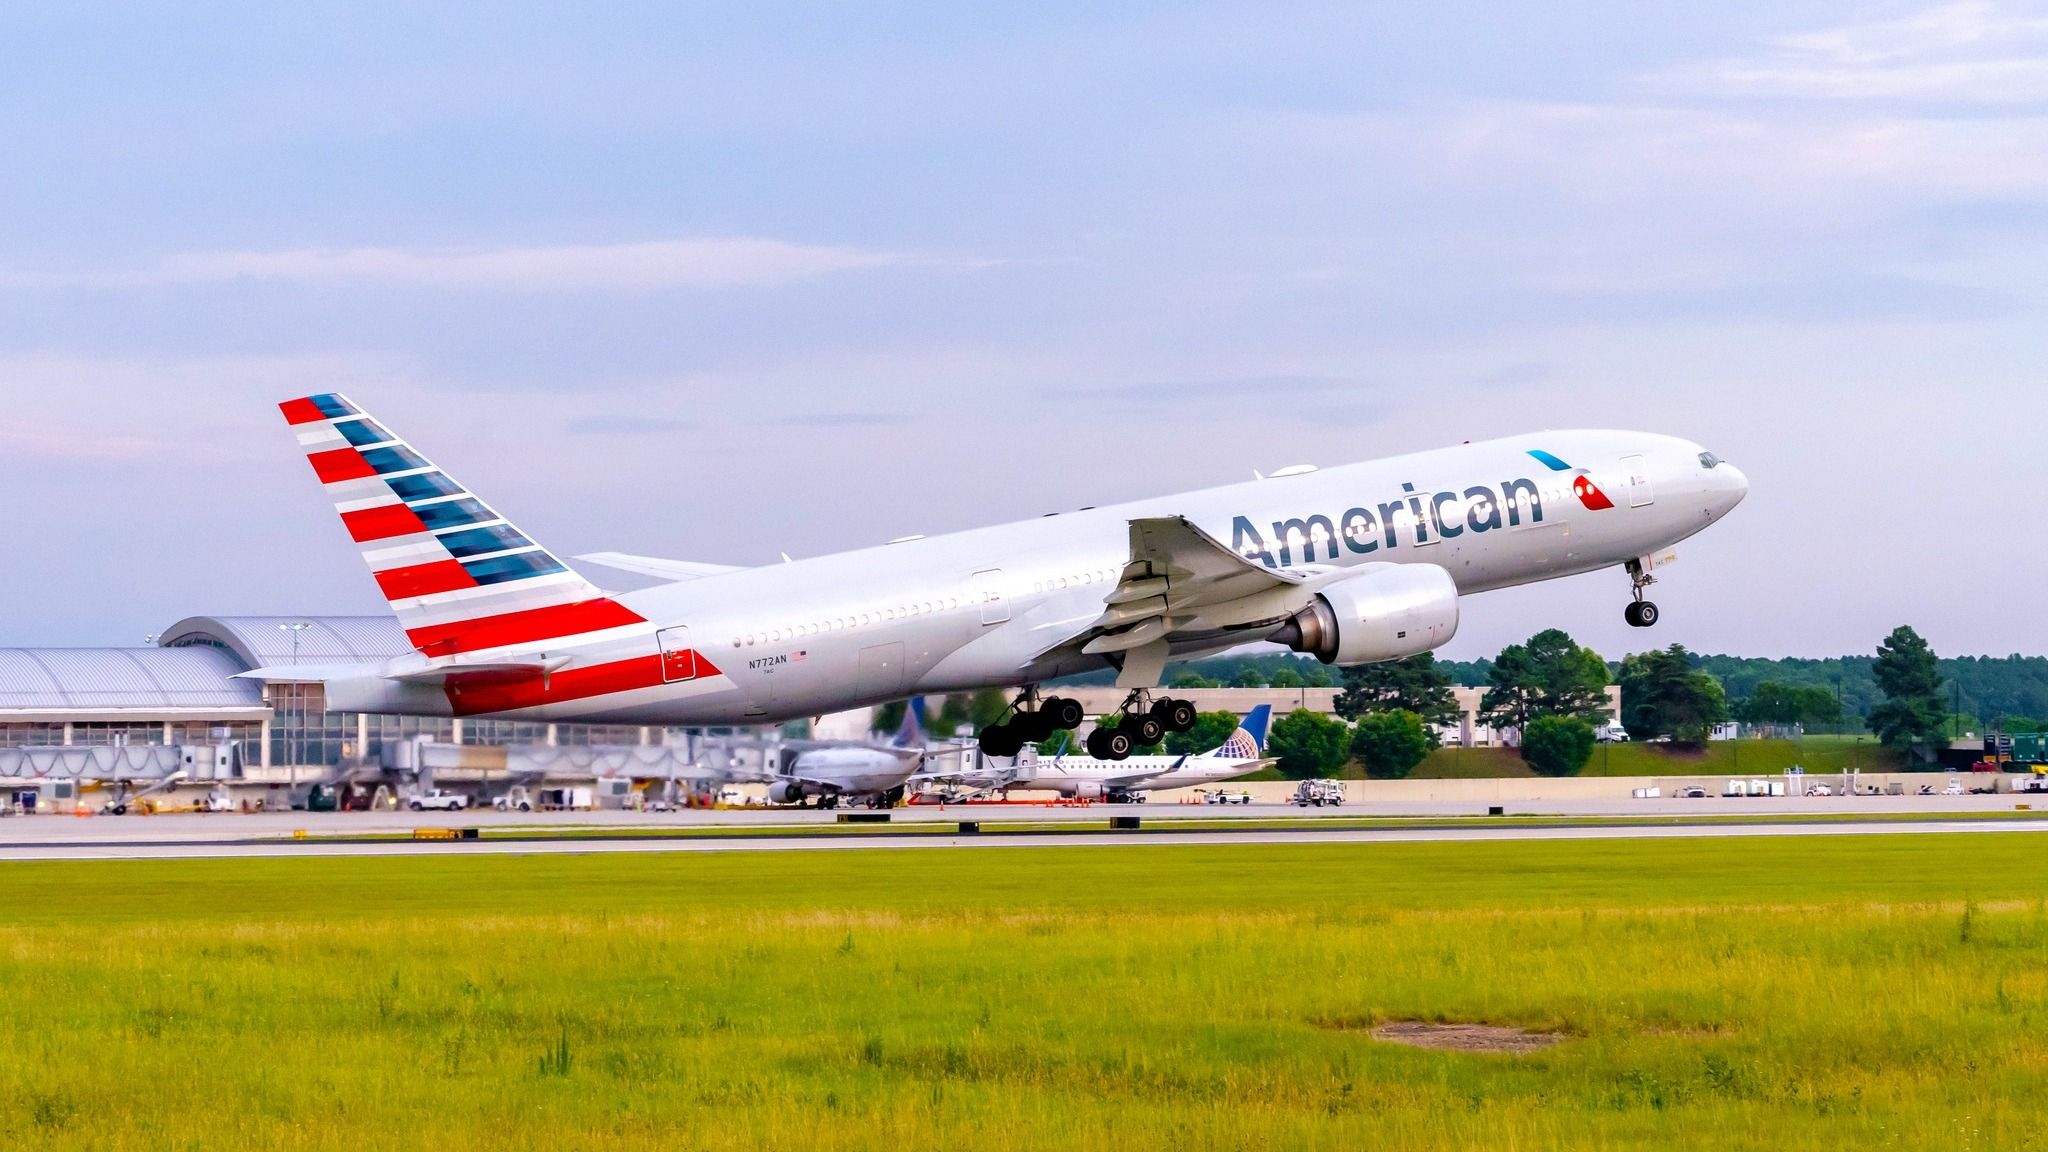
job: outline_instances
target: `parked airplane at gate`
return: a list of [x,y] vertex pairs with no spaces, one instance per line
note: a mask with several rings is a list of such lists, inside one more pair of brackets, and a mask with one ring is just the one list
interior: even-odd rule
[[1167,661],[1264,639],[1342,666],[1397,659],[1442,646],[1457,630],[1460,595],[1616,567],[1631,578],[1630,624],[1654,624],[1652,558],[1725,516],[1747,493],[1744,474],[1696,444],[1675,437],[1627,431],[1561,431],[1519,436],[1328,469],[1291,468],[1260,480],[751,569],[608,554],[603,562],[665,577],[660,586],[613,595],[590,583],[340,394],[286,401],[282,411],[416,650],[382,664],[256,670],[255,677],[325,680],[329,709],[384,713],[674,725],[761,724],[930,693],[1020,687],[1013,710],[980,734],[983,750],[999,757],[1082,721],[1077,701],[1037,695],[1045,679],[1111,666],[1129,695],[1117,721],[1090,736],[1090,754],[1113,760],[1195,722],[1192,704],[1154,694]]
[[1087,799],[1128,800],[1140,793],[1211,784],[1242,777],[1276,762],[1263,755],[1273,707],[1262,703],[1247,714],[1229,739],[1214,749],[1191,755],[1134,755],[1122,760],[1067,755],[1049,745],[1038,748],[1034,759],[1019,758],[1013,766],[991,768],[983,773],[935,777],[981,788],[1014,788],[1054,791],[1064,796]]
[[774,772],[756,777],[730,773],[732,779],[767,784],[770,803],[792,804],[815,798],[820,807],[832,808],[848,802],[866,800],[876,806],[890,807],[902,798],[907,782],[934,758],[959,754],[960,748],[929,750],[923,726],[923,698],[911,699],[898,730],[886,744],[845,741],[823,742],[784,742],[776,748],[778,759]]

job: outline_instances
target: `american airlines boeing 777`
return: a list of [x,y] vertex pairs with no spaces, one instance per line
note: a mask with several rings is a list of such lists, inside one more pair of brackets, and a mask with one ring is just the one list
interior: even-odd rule
[[382,664],[255,670],[254,678],[323,679],[331,710],[672,725],[763,724],[924,694],[1000,687],[1020,690],[1011,711],[979,735],[985,753],[1003,757],[1083,720],[1077,700],[1039,695],[1041,681],[1110,666],[1128,695],[1116,718],[1096,727],[1088,753],[1113,760],[1195,722],[1191,703],[1154,694],[1168,660],[1266,640],[1341,666],[1398,659],[1440,647],[1456,633],[1461,595],[1613,567],[1629,575],[1628,622],[1654,625],[1658,609],[1643,595],[1660,555],[1727,514],[1748,491],[1744,474],[1699,445],[1671,436],[1622,431],[1561,431],[1507,438],[1328,469],[1290,468],[1250,482],[755,568],[610,555],[590,559],[662,578],[658,586],[614,594],[593,585],[340,394],[290,400],[280,407],[416,651]]

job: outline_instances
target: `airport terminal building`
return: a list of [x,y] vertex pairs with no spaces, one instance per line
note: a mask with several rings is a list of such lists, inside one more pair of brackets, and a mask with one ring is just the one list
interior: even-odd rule
[[[245,799],[260,795],[266,807],[287,803],[310,783],[378,782],[424,788],[436,782],[501,789],[513,782],[572,781],[599,783],[602,802],[627,803],[633,790],[662,784],[667,794],[717,775],[697,763],[704,747],[694,732],[659,727],[398,716],[328,711],[321,682],[239,678],[250,670],[379,662],[414,651],[396,620],[388,616],[271,617],[197,616],[177,621],[148,648],[0,648],[0,786],[13,798],[32,790],[43,808],[77,804],[83,781],[231,788]],[[1297,708],[1333,712],[1336,688],[1231,688],[1187,691],[1200,708],[1244,712],[1263,702],[1282,714]],[[1447,743],[1484,747],[1501,739],[1479,718],[1479,690],[1458,689],[1462,718],[1441,731]],[[857,740],[866,734],[868,709],[825,719],[814,731],[821,737]],[[1123,695],[1115,689],[1069,689],[1092,718],[1115,709]],[[1609,707],[1618,714],[1618,689],[1610,688]]]
[[157,779],[182,769],[185,780],[286,786],[363,772],[438,770],[453,780],[521,770],[587,777],[604,774],[603,750],[636,749],[630,765],[638,775],[673,774],[688,759],[684,736],[658,727],[390,716],[327,711],[321,683],[238,679],[239,674],[258,668],[380,661],[413,650],[394,618],[381,616],[309,617],[200,617],[182,619],[163,632],[153,648],[0,648],[0,780]]

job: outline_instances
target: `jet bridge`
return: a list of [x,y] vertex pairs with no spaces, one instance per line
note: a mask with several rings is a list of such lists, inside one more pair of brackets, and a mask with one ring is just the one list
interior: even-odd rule
[[242,778],[238,744],[213,745],[168,745],[152,744],[0,748],[0,779],[116,782],[121,781],[160,781],[174,778],[207,781],[233,781]]

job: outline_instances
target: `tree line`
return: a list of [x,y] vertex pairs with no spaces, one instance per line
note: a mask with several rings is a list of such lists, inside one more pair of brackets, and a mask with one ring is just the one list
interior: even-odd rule
[[[1192,661],[1170,674],[1171,687],[1338,687],[1333,717],[1304,707],[1274,720],[1267,746],[1283,774],[1296,779],[1334,775],[1355,759],[1373,778],[1406,778],[1439,744],[1438,729],[1460,722],[1454,686],[1484,687],[1479,719],[1497,730],[1514,733],[1520,756],[1540,775],[1574,775],[1589,761],[1601,727],[1611,723],[1607,688],[1620,686],[1620,724],[1631,739],[1699,744],[1727,719],[1782,725],[1836,724],[1847,710],[1842,692],[1809,676],[1751,680],[1735,700],[1715,668],[1731,658],[1700,656],[1679,645],[1627,656],[1613,665],[1559,629],[1547,629],[1485,661],[1440,661],[1428,653],[1399,661],[1338,670],[1286,653]],[[1913,750],[1924,759],[1959,726],[1950,709],[1958,688],[1942,671],[1963,662],[1941,661],[1913,628],[1900,626],[1864,662],[1873,689],[1859,715],[1884,745]],[[994,723],[1008,706],[1005,693],[993,689],[946,697],[931,726],[939,733]],[[1234,712],[1202,713],[1195,728],[1144,750],[1191,755],[1223,744],[1240,721]],[[902,703],[877,710],[875,730],[891,731],[901,723]],[[2040,731],[2037,720],[2015,714],[2004,719],[2009,731]],[[1972,663],[2027,665],[2028,657]],[[1062,683],[1086,684],[1092,677],[1077,677]],[[1793,667],[1825,662],[1787,661]]]

